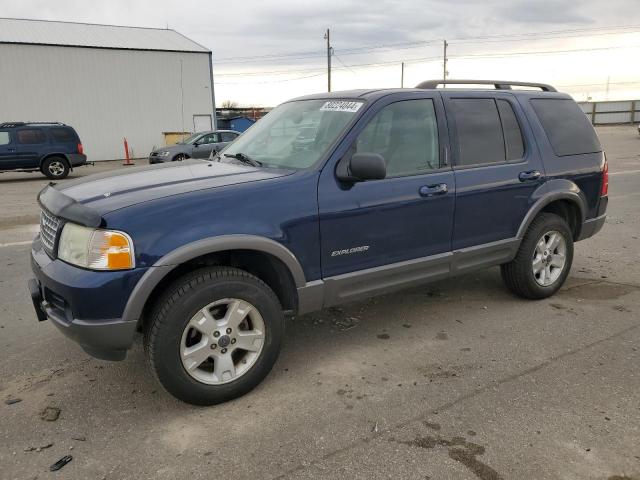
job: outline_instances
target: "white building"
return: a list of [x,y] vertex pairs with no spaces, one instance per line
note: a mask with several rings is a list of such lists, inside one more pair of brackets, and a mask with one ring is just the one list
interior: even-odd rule
[[59,121],[73,126],[79,135],[90,161],[124,158],[123,138],[127,138],[134,157],[146,157],[153,147],[165,144],[165,133],[202,131],[215,128],[215,102],[213,84],[211,51],[173,30],[14,19],[0,19],[0,123],[10,121]]

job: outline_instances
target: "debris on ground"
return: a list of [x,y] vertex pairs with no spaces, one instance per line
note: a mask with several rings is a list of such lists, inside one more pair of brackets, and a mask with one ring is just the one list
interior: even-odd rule
[[56,462],[50,466],[50,471],[52,472],[57,471],[64,467],[67,464],[72,461],[73,457],[70,455],[66,455]]
[[348,317],[344,318],[341,318],[333,320],[334,325],[342,331],[346,331],[354,328],[359,324],[359,319],[355,317]]
[[7,405],[10,405],[18,403],[22,401],[22,399],[20,398],[8,398],[10,399],[6,399],[4,403]]
[[86,441],[86,437],[84,436],[77,436],[75,437],[71,437],[72,440],[78,441],[82,441],[82,442]]
[[49,421],[56,421],[59,417],[61,411],[59,408],[55,407],[48,406],[41,412],[41,416],[42,420]]
[[53,446],[53,443],[49,443],[44,445],[36,447],[31,446],[24,449],[25,452],[33,452],[31,451],[39,452],[45,449],[47,449]]

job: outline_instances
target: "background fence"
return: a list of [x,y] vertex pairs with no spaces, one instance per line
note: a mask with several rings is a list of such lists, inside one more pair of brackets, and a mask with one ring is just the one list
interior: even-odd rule
[[627,123],[631,124],[640,122],[640,100],[630,100],[626,101],[614,101],[592,102],[578,102],[583,111],[594,125],[619,124],[623,124]]

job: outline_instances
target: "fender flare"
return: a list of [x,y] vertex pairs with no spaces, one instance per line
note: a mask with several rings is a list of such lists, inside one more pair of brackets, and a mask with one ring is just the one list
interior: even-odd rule
[[586,217],[586,199],[580,190],[572,182],[568,182],[575,188],[551,191],[544,194],[534,203],[525,216],[521,223],[517,233],[516,238],[520,240],[522,239],[532,221],[543,208],[553,202],[559,200],[566,200],[574,204],[578,207],[580,214],[580,223],[577,228],[581,229]]
[[248,250],[266,253],[278,258],[288,269],[291,274],[297,289],[303,287],[306,283],[304,272],[300,264],[294,254],[282,244],[265,237],[250,235],[224,235],[200,240],[182,246],[163,256],[148,269],[133,289],[123,312],[123,321],[138,321],[141,317],[143,309],[148,299],[155,288],[173,269],[193,259],[207,254],[230,250]]

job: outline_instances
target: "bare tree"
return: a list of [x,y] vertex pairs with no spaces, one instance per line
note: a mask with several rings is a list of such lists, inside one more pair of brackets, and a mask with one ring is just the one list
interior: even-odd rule
[[230,100],[226,100],[222,102],[221,107],[221,108],[226,109],[236,108],[238,105],[238,103],[234,101]]

